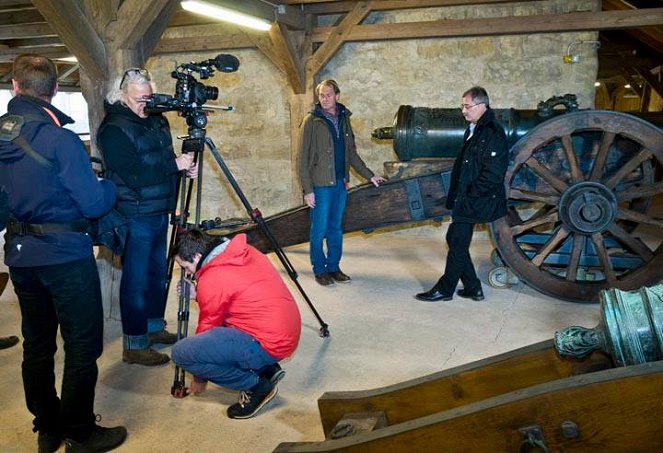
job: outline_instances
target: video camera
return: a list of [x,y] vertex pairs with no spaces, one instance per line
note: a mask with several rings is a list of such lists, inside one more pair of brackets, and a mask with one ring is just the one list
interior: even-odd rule
[[[146,100],[145,111],[151,113],[170,111],[180,111],[186,118],[188,126],[203,129],[207,123],[206,113],[203,107],[205,102],[209,100],[217,100],[219,91],[217,87],[207,86],[196,80],[192,73],[197,71],[200,75],[200,79],[206,79],[214,75],[215,69],[225,73],[237,71],[240,62],[235,56],[228,54],[219,54],[215,58],[196,63],[192,62],[181,64],[171,73],[171,77],[177,79],[174,97],[167,94],[155,93]],[[227,111],[232,108],[223,108]]]

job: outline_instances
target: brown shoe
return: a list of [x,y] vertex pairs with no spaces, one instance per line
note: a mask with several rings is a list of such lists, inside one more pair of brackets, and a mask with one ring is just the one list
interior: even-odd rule
[[347,275],[341,271],[339,270],[340,271],[332,272],[329,274],[333,280],[339,283],[347,283],[351,281],[351,278]]
[[146,366],[159,366],[167,363],[171,360],[168,355],[156,351],[150,348],[143,349],[123,350],[123,361],[130,364],[138,364]]
[[317,283],[323,286],[329,286],[334,284],[334,281],[330,275],[331,274],[324,273],[322,274],[317,274],[315,275],[315,279]]
[[169,332],[164,329],[164,330],[157,332],[148,333],[148,337],[150,345],[157,344],[164,344],[169,345],[177,343],[177,335]]

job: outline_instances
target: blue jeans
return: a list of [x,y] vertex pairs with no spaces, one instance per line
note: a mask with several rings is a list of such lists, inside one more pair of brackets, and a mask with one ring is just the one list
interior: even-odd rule
[[[33,422],[35,430],[55,435],[63,435],[79,441],[88,437],[95,423],[95,415],[93,409],[98,370],[96,362],[103,349],[103,314],[99,276],[93,255],[88,258],[63,264],[20,268],[10,267],[10,274],[19,302],[22,318],[23,350],[22,375],[27,408],[35,417]],[[54,355],[57,349],[56,340],[58,325],[64,342],[65,357],[61,393],[59,399],[55,386]]]
[[279,361],[266,352],[257,340],[250,335],[235,328],[217,327],[194,336],[185,338],[177,342],[172,348],[171,357],[176,364],[195,376],[212,382],[220,386],[235,390],[247,390],[258,383],[259,377],[256,370]]
[[149,346],[148,333],[160,331],[164,329],[164,317],[166,302],[166,293],[165,295],[167,266],[166,254],[168,222],[168,214],[132,218],[128,219],[128,236],[123,261],[123,268],[120,289],[120,304],[123,332],[123,341],[124,349],[143,349]]
[[[314,275],[339,271],[342,252],[342,245],[343,237],[342,224],[347,198],[347,191],[343,180],[337,180],[334,186],[326,187],[314,187],[315,203],[315,208],[310,209],[310,257]],[[324,251],[323,242],[326,238],[327,256]]]

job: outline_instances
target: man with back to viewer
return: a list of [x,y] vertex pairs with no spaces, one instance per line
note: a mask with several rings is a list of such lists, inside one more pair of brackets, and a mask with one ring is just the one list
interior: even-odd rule
[[[64,439],[67,453],[109,451],[123,443],[127,434],[125,427],[104,428],[95,424],[94,401],[98,370],[96,362],[103,349],[103,318],[99,277],[93,253],[92,240],[87,233],[88,219],[102,217],[115,204],[115,187],[111,182],[97,179],[83,144],[76,134],[61,127],[74,121],[49,103],[57,92],[57,70],[52,61],[45,57],[33,54],[23,54],[14,59],[12,85],[15,96],[8,104],[8,114],[0,119],[0,181],[9,196],[10,219],[5,236],[5,259],[19,303],[22,319],[23,353],[22,374],[27,408],[34,416],[34,430],[38,432],[38,452],[56,452]],[[60,398],[55,388],[54,359],[58,326],[64,341],[65,360]]]

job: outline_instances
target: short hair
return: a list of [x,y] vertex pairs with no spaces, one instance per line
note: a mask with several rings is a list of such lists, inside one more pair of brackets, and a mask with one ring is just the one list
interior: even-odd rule
[[478,86],[474,86],[463,93],[462,98],[469,95],[472,99],[475,104],[483,103],[489,108],[489,97],[487,91],[482,87]]
[[171,257],[179,256],[183,261],[193,262],[195,255],[199,253],[204,256],[208,254],[212,249],[221,243],[224,242],[225,238],[220,236],[213,236],[199,229],[191,229],[180,236],[170,252]]
[[35,54],[21,54],[15,58],[13,64],[12,77],[17,82],[20,94],[26,94],[50,102],[55,93],[57,85],[57,69],[55,65],[49,58]]
[[109,92],[106,97],[108,103],[113,104],[122,101],[124,96],[127,94],[128,87],[130,84],[137,85],[151,85],[154,92],[156,89],[151,80],[150,76],[145,74],[141,71],[132,71],[132,69],[128,69],[122,73],[122,74],[115,78],[112,89]]
[[316,86],[315,91],[316,95],[319,96],[320,94],[321,89],[325,86],[332,87],[336,95],[340,94],[340,89],[336,81],[332,79],[326,79],[322,81]]

